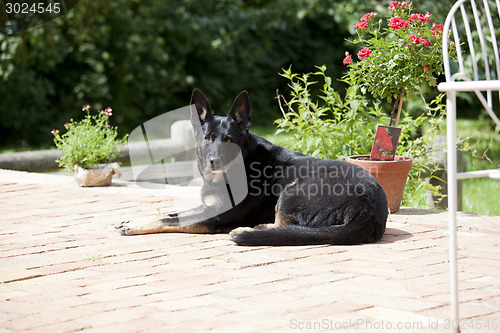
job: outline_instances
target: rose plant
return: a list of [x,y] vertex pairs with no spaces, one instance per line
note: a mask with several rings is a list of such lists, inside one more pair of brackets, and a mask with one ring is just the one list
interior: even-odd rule
[[404,99],[422,91],[427,86],[433,87],[437,85],[436,77],[442,73],[442,25],[431,22],[432,14],[413,13],[411,2],[404,2],[393,1],[388,9],[391,14],[386,20],[378,19],[378,13],[372,12],[365,14],[354,27],[358,38],[351,41],[354,45],[360,46],[356,61],[351,54],[347,53],[343,61],[344,65],[348,66],[348,71],[344,79],[357,86],[362,93],[369,92],[373,97],[394,103],[391,114],[391,124],[394,111],[399,102],[399,113]]
[[[307,154],[332,159],[344,159],[348,156],[369,154],[372,146],[377,125],[392,125],[394,112],[398,104],[401,114],[401,133],[396,153],[413,159],[413,167],[409,174],[402,204],[416,207],[425,204],[426,199],[425,188],[437,193],[441,189],[422,179],[423,174],[434,178],[439,168],[428,158],[434,148],[431,143],[434,137],[442,132],[443,118],[445,114],[444,94],[439,94],[429,103],[424,97],[428,87],[435,87],[438,83],[436,77],[443,72],[441,43],[443,26],[432,22],[430,13],[414,13],[410,2],[393,1],[388,8],[390,14],[384,21],[375,11],[363,15],[355,26],[357,38],[351,41],[359,50],[353,54],[346,53],[343,63],[349,68],[342,80],[347,86],[346,93],[341,95],[333,89],[331,77],[325,75],[326,67],[320,66],[316,72],[300,75],[284,69],[282,76],[289,80],[290,98],[279,95],[278,99],[283,118],[276,120],[279,132],[288,132],[295,137],[285,145]],[[412,115],[406,110],[401,112],[402,100],[411,101],[412,109],[421,111]],[[393,104],[390,118],[382,108],[384,99]]]
[[95,115],[90,115],[90,105],[86,105],[81,110],[87,114],[81,121],[75,121],[72,119],[64,125],[66,132],[62,134],[55,128],[51,132],[54,136],[54,142],[57,148],[62,150],[62,156],[55,161],[66,170],[72,170],[77,166],[84,168],[88,168],[96,166],[101,163],[107,163],[112,161],[120,151],[128,136],[118,139],[117,127],[111,126],[108,121],[114,111],[109,107],[100,111]]

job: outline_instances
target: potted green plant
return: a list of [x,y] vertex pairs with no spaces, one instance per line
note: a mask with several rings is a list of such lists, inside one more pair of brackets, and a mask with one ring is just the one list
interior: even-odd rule
[[75,121],[72,119],[64,125],[66,132],[62,134],[55,128],[51,132],[54,136],[54,142],[57,148],[61,150],[62,154],[56,161],[60,166],[69,171],[74,171],[75,175],[75,180],[82,186],[107,186],[111,184],[113,173],[120,175],[118,163],[110,163],[118,154],[126,141],[127,135],[118,140],[117,127],[109,125],[109,119],[112,115],[112,109],[109,107],[100,111],[94,115],[90,115],[90,105],[85,105],[81,110],[86,113],[82,121]]
[[421,95],[426,87],[433,87],[437,85],[436,78],[442,71],[442,46],[441,41],[443,26],[431,22],[432,15],[428,12],[424,14],[412,12],[412,3],[393,1],[387,9],[392,13],[385,21],[381,19],[377,20],[378,14],[374,12],[366,13],[354,27],[359,37],[351,42],[360,48],[356,55],[359,61],[354,61],[352,55],[347,52],[342,64],[348,66],[348,71],[343,80],[358,88],[363,93],[370,93],[374,98],[387,101],[393,104],[387,130],[380,131],[383,135],[376,137],[372,151],[372,158],[368,155],[359,155],[347,157],[347,161],[364,167],[372,173],[385,190],[388,200],[388,204],[390,212],[398,212],[409,172],[413,162],[409,157],[397,156],[392,160],[373,160],[375,147],[381,147],[380,141],[386,140],[385,146],[397,145],[400,131],[391,131],[396,110],[395,128],[399,126],[401,112],[404,100],[410,98]]

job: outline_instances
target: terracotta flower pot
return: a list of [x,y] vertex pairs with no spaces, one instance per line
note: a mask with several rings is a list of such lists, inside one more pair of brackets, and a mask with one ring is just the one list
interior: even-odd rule
[[383,188],[386,194],[390,213],[395,213],[399,211],[400,206],[406,184],[408,174],[412,167],[412,159],[408,157],[396,156],[394,161],[371,161],[369,155],[355,155],[347,158],[347,162],[349,162],[365,168],[373,175]]

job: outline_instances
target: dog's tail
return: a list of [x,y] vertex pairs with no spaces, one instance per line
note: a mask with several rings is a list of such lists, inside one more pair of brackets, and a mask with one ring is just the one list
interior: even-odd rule
[[307,227],[295,225],[290,225],[279,227],[263,229],[257,229],[236,233],[232,239],[236,244],[244,246],[288,246],[329,244],[334,245],[351,245],[363,243],[370,243],[378,241],[382,236],[386,228],[378,228],[374,225],[370,223],[348,223],[348,224],[328,226],[329,227]]

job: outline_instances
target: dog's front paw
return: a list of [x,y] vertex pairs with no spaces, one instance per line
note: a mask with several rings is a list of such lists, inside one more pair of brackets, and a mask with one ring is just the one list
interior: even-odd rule
[[162,220],[158,219],[143,218],[141,219],[136,219],[129,221],[125,221],[114,227],[123,235],[130,235],[147,234],[152,233],[163,232],[165,228],[165,225]]
[[246,232],[250,232],[254,231],[254,229],[249,227],[238,227],[240,228],[233,229],[229,234],[231,238],[235,238],[242,234],[242,233]]
[[122,221],[119,225],[115,226],[115,230],[116,228],[121,234],[122,235],[129,235],[130,230],[131,230],[129,226],[130,221]]

